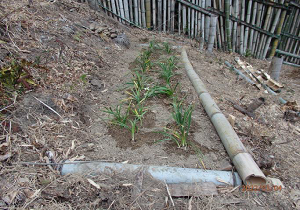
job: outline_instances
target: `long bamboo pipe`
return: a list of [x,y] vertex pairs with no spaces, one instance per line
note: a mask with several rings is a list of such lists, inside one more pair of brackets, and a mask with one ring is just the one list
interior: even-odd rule
[[225,148],[237,170],[241,178],[245,184],[250,185],[262,185],[266,184],[266,178],[258,166],[249,154],[230,124],[210,95],[207,90],[204,84],[194,70],[188,58],[185,48],[183,48],[181,56],[188,76],[194,87],[205,110],[216,129],[219,136]]

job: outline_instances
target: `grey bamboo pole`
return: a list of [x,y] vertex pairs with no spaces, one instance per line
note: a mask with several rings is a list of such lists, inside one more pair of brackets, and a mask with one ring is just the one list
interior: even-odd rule
[[[106,9],[107,7],[106,0],[101,1],[103,2],[103,5]],[[109,16],[110,16],[110,13],[106,10],[104,8],[104,12]]]
[[158,19],[158,27],[159,31],[162,31],[162,13],[163,15],[162,10],[162,0],[158,0],[158,13],[157,11],[158,15],[157,17]]
[[135,24],[138,25],[139,25],[139,21],[138,8],[138,0],[134,0],[134,16]]
[[130,19],[129,11],[128,0],[123,0],[124,6],[125,17],[127,20],[131,20]]
[[[202,20],[201,26],[201,30],[200,45],[200,50],[203,50],[204,46],[205,38],[204,39],[205,34],[204,36],[205,32],[204,34],[205,30],[205,16],[202,12],[201,22]],[[202,0],[202,8],[205,8],[206,6],[206,1],[204,0]]]
[[163,31],[166,32],[167,24],[167,0],[163,0]]
[[[235,20],[233,27],[232,43],[232,51],[235,52],[236,52],[237,34],[237,23]],[[238,18],[238,12],[239,0],[235,0],[234,5],[234,17],[237,18]]]
[[[249,23],[250,21],[252,6],[252,0],[249,0],[248,2],[247,13],[246,18],[246,22]],[[244,51],[245,53],[248,48],[247,47],[248,41],[249,27],[246,27],[245,31],[244,46]]]
[[[275,18],[272,22],[272,26],[270,32],[273,33],[274,33],[275,30],[279,20],[279,18],[281,14],[281,9],[278,9],[276,14],[275,17]],[[263,53],[261,57],[263,59],[265,59],[268,50],[272,39],[272,37],[268,37],[266,44],[264,47],[264,49]],[[280,3],[283,4],[284,2],[284,0],[280,0]]]
[[187,15],[186,11],[187,13],[186,7],[187,6],[183,5],[182,12],[182,18],[183,30],[183,34],[186,34],[187,32]]
[[[260,38],[262,34],[258,31],[256,31],[255,36],[256,34],[253,44],[253,57],[256,56],[258,50],[259,42],[259,38]],[[264,19],[264,14],[263,16],[266,7],[263,5],[262,4],[262,9],[263,10],[259,11],[259,19],[257,20],[258,22],[258,27],[261,27]]]
[[151,0],[146,0],[146,6],[145,4],[146,8],[146,26],[149,30],[151,27]]
[[[123,0],[119,0],[119,4],[120,14],[123,19],[125,19],[126,19],[125,16],[123,2]],[[124,23],[124,22],[122,19],[122,23]]]
[[[223,22],[224,20],[222,14],[219,18],[221,38],[222,40],[222,46],[224,49],[225,50],[226,50],[225,43],[226,43],[225,32],[224,22]],[[224,12],[224,5],[222,0],[219,0],[219,10],[222,12]]]
[[[115,0],[111,0],[112,10],[114,14],[118,14],[116,9]],[[118,20],[119,20],[119,18],[115,16],[114,18]]]
[[139,19],[138,17],[139,23],[139,24],[142,28],[143,27],[142,24],[142,15],[141,4],[141,0],[138,0],[138,11]]
[[133,22],[134,22],[134,14],[133,7],[134,9],[133,4],[133,0],[129,0],[129,5],[130,17],[130,21]]
[[[263,11],[263,4],[258,4],[258,9],[256,23],[256,27],[260,27],[262,13]],[[254,32],[253,42],[252,43],[252,47],[251,51],[253,56],[254,56],[256,45],[256,41],[259,34],[259,33],[256,29]]]
[[[217,45],[219,49],[222,49],[222,41],[220,33],[220,27],[219,29],[220,23],[219,25],[219,20],[217,17],[216,29]],[[213,0],[213,5],[214,9],[218,10],[217,9],[217,1],[215,0]]]
[[[291,33],[292,35],[297,36],[298,32],[300,32],[299,28],[300,16],[299,12],[300,8],[298,11],[297,9],[296,15],[294,19],[294,21],[292,27]],[[288,43],[290,45],[288,46],[286,51],[291,52],[292,52],[294,45],[294,41],[297,41],[294,39],[290,39]],[[286,61],[288,61],[291,59],[287,58]]]
[[214,15],[212,15],[210,21],[210,32],[209,36],[208,47],[207,49],[209,53],[212,53],[214,42],[216,34],[216,30],[217,20],[218,17]]
[[189,7],[187,7],[187,21],[188,35],[190,39],[191,36],[191,8]]
[[[201,25],[202,21],[201,16],[202,18],[201,12],[198,12],[198,19],[197,34],[197,39],[199,39],[201,35]],[[200,8],[202,4],[202,0],[198,0],[198,5]]]
[[[244,55],[245,52],[244,47],[244,26],[245,25],[241,24],[241,28],[240,43],[240,52],[238,52],[242,55]],[[245,0],[242,0],[241,16],[241,20],[244,21],[245,11]]]
[[183,47],[181,55],[182,59],[186,72],[190,80],[193,85],[202,105],[214,126],[227,152],[239,174],[245,185],[266,185],[266,178],[258,166],[254,161],[249,153],[242,143],[232,127],[215,102],[208,92],[204,84],[195,71],[189,60],[185,49]]
[[[192,7],[191,12],[191,38],[194,38],[194,33],[195,19],[195,11]],[[192,3],[195,3],[195,0],[192,0]]]
[[119,16],[119,22],[123,22],[122,18],[119,4],[119,0],[115,0],[117,13]]
[[176,4],[175,0],[171,0],[171,32],[174,33],[175,29],[175,2]]
[[[196,35],[194,35],[196,39],[198,35],[198,14],[199,12],[195,10],[195,29],[193,30],[195,30],[194,34]],[[198,5],[198,0],[195,0],[195,4]]]
[[[108,8],[111,12],[112,11],[111,2],[111,0],[108,0],[107,3]],[[108,13],[111,15],[109,16],[114,17],[114,15],[110,12]]]
[[[296,10],[292,10],[292,11],[291,15],[290,13],[287,19],[287,23],[286,23],[283,31],[289,33],[290,33],[291,27],[292,22],[295,14]],[[286,47],[288,39],[290,38],[288,37],[283,37],[283,39],[281,40],[279,48],[282,49],[286,50],[284,48]]]
[[156,22],[156,0],[152,0],[152,16],[153,20],[152,18],[153,26],[154,30],[158,29],[155,27],[157,27]]
[[170,31],[171,25],[171,20],[170,22],[171,18],[171,0],[164,0],[167,1],[168,5],[167,6],[167,24],[168,22],[167,26],[167,30]]
[[181,26],[182,22],[181,21],[182,7],[181,3],[179,1],[178,6],[178,34],[181,35]]
[[[141,0],[141,5],[142,19],[142,25],[145,29],[146,27],[146,11],[145,4],[145,0]],[[150,14],[151,16],[151,13]]]
[[[254,25],[256,20],[257,6],[257,2],[254,2],[253,11],[252,16],[251,25]],[[252,45],[253,39],[254,29],[251,29],[250,32],[249,45],[249,49],[252,54]]]
[[[205,20],[205,34],[204,32],[205,36],[205,42],[208,42],[209,33],[210,21],[210,16],[208,15],[206,15]],[[205,7],[207,8],[211,7],[211,0],[206,0],[206,2]]]
[[226,20],[225,24],[226,30],[226,39],[227,45],[229,52],[232,52],[231,41],[230,25],[229,15],[230,13],[230,2],[229,0],[225,0],[225,10]]

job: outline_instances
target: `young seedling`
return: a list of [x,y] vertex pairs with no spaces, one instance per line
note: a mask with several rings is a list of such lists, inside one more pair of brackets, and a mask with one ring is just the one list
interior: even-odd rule
[[113,117],[114,118],[110,119],[112,124],[118,125],[122,127],[126,127],[127,120],[129,115],[129,109],[128,107],[124,114],[123,112],[122,114],[121,105],[117,105],[115,109],[111,108],[113,107],[106,108],[103,110],[102,111],[109,114],[113,116]]
[[167,84],[170,84],[170,81],[172,77],[176,75],[173,70],[176,68],[175,61],[175,56],[170,57],[167,61],[168,62],[163,63],[159,63],[160,66],[162,70],[160,76],[165,80]]
[[142,126],[142,120],[144,116],[147,112],[148,111],[147,108],[146,108],[141,104],[137,104],[139,105],[134,105],[136,106],[132,107],[132,110],[131,110],[136,120],[138,120],[141,124]]
[[147,93],[147,98],[148,98],[159,95],[165,95],[169,97],[174,95],[177,87],[178,86],[178,82],[173,88],[170,84],[168,84],[165,86],[155,86],[149,89],[149,91]]
[[169,43],[167,42],[163,42],[164,51],[168,54],[169,54],[173,51],[172,50]]

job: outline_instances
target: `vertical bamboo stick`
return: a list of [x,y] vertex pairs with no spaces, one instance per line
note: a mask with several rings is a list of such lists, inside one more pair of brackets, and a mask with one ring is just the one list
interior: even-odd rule
[[[235,52],[236,52],[237,35],[237,22],[235,21],[233,25],[233,29],[232,42],[232,51]],[[239,0],[235,0],[234,5],[234,17],[237,18],[238,18],[238,12]]]
[[152,19],[153,25],[153,27],[155,31],[157,26],[156,23],[156,0],[152,0],[152,15],[153,21]]
[[[107,0],[107,6],[109,10],[112,11],[111,2],[111,0]],[[110,12],[109,13],[111,17],[114,17],[112,13]]]
[[178,34],[181,35],[181,15],[182,11],[180,10],[182,10],[182,6],[180,2],[179,1],[178,8]]
[[[201,23],[201,30],[200,45],[200,50],[203,50],[204,46],[205,38],[204,39],[205,33],[204,35],[205,29],[205,16],[202,12]],[[205,8],[206,4],[206,1],[204,0],[202,0],[202,8]]]
[[[257,6],[257,2],[254,2],[253,11],[252,16],[251,25],[254,25],[256,20]],[[252,54],[251,49],[252,51],[252,45],[253,39],[254,29],[251,29],[250,34],[249,45],[249,49]]]
[[129,0],[129,5],[130,17],[130,21],[133,22],[134,22],[134,14],[133,7],[134,9],[133,4],[133,0]]
[[[276,14],[275,17],[275,18],[272,22],[272,24],[271,28],[270,33],[274,33],[275,30],[281,13],[281,9],[278,9]],[[262,52],[261,58],[264,59],[265,59],[265,58],[267,54],[267,52],[269,48],[270,42],[271,44],[272,37],[268,37],[266,44],[264,47],[263,54]],[[280,0],[280,3],[283,4],[284,2],[284,0]]]
[[211,16],[210,25],[210,31],[208,45],[208,49],[207,47],[208,52],[212,53],[214,43],[216,32],[216,26],[217,20],[217,16],[213,15]]
[[175,0],[171,0],[171,31],[173,34],[175,27]]
[[146,0],[146,26],[149,30],[151,27],[151,0]]
[[[106,9],[107,7],[107,5],[105,0],[101,1],[103,2],[103,5]],[[109,17],[110,15],[110,14],[105,8],[104,11]]]
[[[220,30],[219,25],[219,21],[217,17],[216,30],[217,45],[219,49],[222,49],[221,41]],[[213,8],[217,10],[217,5],[216,0],[213,0]]]
[[[205,42],[208,42],[209,33],[210,23],[210,15],[206,15],[205,20],[205,33],[204,31],[205,35]],[[211,7],[211,0],[206,0],[206,4],[205,6],[206,8]],[[229,9],[230,11],[230,6]]]
[[226,23],[225,21],[226,33],[225,31],[226,35],[226,40],[229,52],[232,52],[231,41],[230,26],[229,13],[230,15],[230,2],[229,0],[225,0],[225,7]]
[[[122,18],[125,19],[124,8],[123,4],[123,0],[119,0],[119,5],[120,13]],[[124,23],[124,21],[121,22]]]
[[162,13],[163,15],[162,10],[162,0],[158,0],[158,27],[159,31],[162,31]]
[[[191,38],[194,38],[194,33],[195,19],[195,11],[192,7],[191,12]],[[195,3],[195,0],[192,0],[192,3]]]
[[[120,17],[121,16],[119,4],[119,0],[115,0],[117,13]],[[123,19],[119,18],[119,22],[122,22],[122,20]]]
[[141,0],[138,0],[138,5],[139,19],[139,26],[142,26],[142,13],[141,4]]
[[189,39],[191,36],[191,8],[189,7],[187,7],[187,25]]
[[[201,22],[202,24],[201,16],[202,18],[201,12],[198,12],[198,20],[197,33],[197,37],[198,39],[201,35]],[[202,7],[201,6],[202,4],[202,0],[198,0],[198,6]]]
[[[224,24],[223,20],[224,21],[222,14],[219,18],[220,27],[220,31],[221,35],[222,43],[224,50],[226,50],[225,43],[226,42],[225,33],[224,28],[225,30]],[[219,10],[222,12],[224,12],[224,5],[222,0],[219,0]]]
[[168,4],[167,7],[167,30],[171,31],[170,30],[171,26],[171,20],[170,22],[171,14],[171,0],[166,0]]
[[182,10],[182,20],[183,24],[182,22],[183,26],[183,34],[186,34],[187,32],[187,22],[186,18],[187,16],[186,11],[186,7],[187,6],[183,5]]
[[[299,11],[300,10],[296,10],[296,13],[293,19],[290,31],[291,34],[294,34],[296,24],[295,24],[298,19]],[[290,44],[290,43],[292,40],[291,38],[287,40],[287,44],[285,45],[286,47],[285,46],[285,51],[289,52]]]
[[141,6],[142,20],[142,27],[146,28],[146,13],[145,4],[145,0],[141,0]]
[[[245,25],[241,24],[241,28],[240,43],[240,52],[239,52],[242,56],[245,52],[244,47],[244,26]],[[244,21],[245,11],[245,0],[242,0],[241,16],[241,20]]]
[[124,6],[125,18],[128,20],[130,20],[129,11],[128,0],[123,0]]
[[[198,11],[195,10],[195,21],[194,34],[195,39],[196,38],[198,34]],[[193,4],[198,5],[198,0],[195,0],[195,3]]]
[[138,25],[139,25],[139,21],[138,8],[138,0],[134,0],[134,14],[135,24]]
[[163,31],[166,32],[167,22],[166,24],[167,20],[167,0],[164,0],[163,3]]
[[[290,30],[291,23],[296,10],[292,10],[292,13],[288,15],[288,19],[287,17],[286,22],[284,25],[284,29],[282,30],[288,33]],[[279,49],[284,50],[284,48],[286,45],[286,43],[288,39],[288,37],[284,36],[283,37],[280,43],[279,48]]]
[[[262,19],[263,14],[262,16],[264,9],[264,5],[262,4],[260,4],[258,8],[256,27],[260,27],[262,23],[262,22],[263,17]],[[252,54],[254,57],[256,49],[257,45],[256,47],[257,44],[256,43],[259,36],[260,35],[258,31],[255,31],[254,33],[254,37],[252,49],[251,52],[252,50]]]
[[[111,0],[111,4],[113,13],[118,14],[116,9],[115,0]],[[115,20],[116,18],[118,21],[119,18],[115,16]]]
[[[249,23],[250,21],[252,6],[252,0],[249,0],[248,2],[247,13],[246,18],[246,22]],[[248,39],[249,27],[246,27],[245,31],[244,46],[244,51],[245,53],[247,49]]]

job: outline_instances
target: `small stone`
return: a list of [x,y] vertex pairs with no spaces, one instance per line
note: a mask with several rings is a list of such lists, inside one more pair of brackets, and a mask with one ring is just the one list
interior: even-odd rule
[[97,24],[98,23],[95,22],[91,23],[89,27],[91,29],[89,30],[95,31],[96,30],[96,26]]
[[268,156],[272,159],[276,158],[272,155]]
[[117,34],[113,33],[109,36],[113,39],[117,37]]

